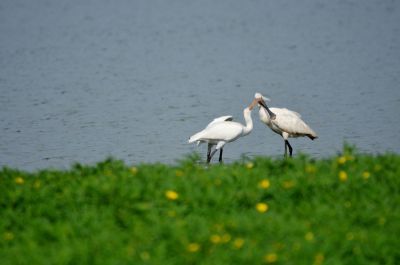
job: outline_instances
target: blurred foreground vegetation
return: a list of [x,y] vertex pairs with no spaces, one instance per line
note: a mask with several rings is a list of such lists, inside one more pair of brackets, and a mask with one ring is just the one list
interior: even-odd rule
[[213,165],[207,167],[194,161],[199,158],[194,154],[176,165],[148,164],[129,166],[120,161],[109,159],[94,166],[76,165],[67,171],[44,170],[33,173],[4,168],[0,172],[0,264],[11,264],[353,264],[400,264],[400,155],[390,154],[375,156],[355,153],[351,148],[345,148],[342,154],[331,158],[314,160],[302,155],[289,159],[274,159],[262,157],[226,165]]

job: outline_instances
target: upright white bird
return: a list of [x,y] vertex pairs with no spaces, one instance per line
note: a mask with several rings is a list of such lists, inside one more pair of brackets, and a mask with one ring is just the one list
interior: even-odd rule
[[[243,110],[243,113],[246,124],[245,126],[237,122],[232,121],[232,116],[223,116],[215,119],[208,124],[206,128],[190,137],[188,142],[191,143],[196,142],[199,144],[204,142],[208,143],[207,163],[210,163],[211,159],[216,151],[220,150],[219,162],[222,162],[222,158],[223,148],[226,143],[234,141],[239,138],[247,135],[251,132],[253,128],[253,124],[251,116],[251,112],[254,107],[259,103],[259,99],[255,99],[248,107]],[[212,146],[215,146],[215,149],[211,152]]]
[[289,153],[291,157],[293,149],[288,140],[288,138],[292,138],[306,136],[313,140],[319,137],[317,135],[301,118],[301,116],[299,113],[289,110],[285,108],[268,108],[264,100],[269,100],[259,93],[255,93],[255,98],[258,99],[259,105],[259,116],[261,121],[265,124],[273,131],[283,137],[285,144],[285,156],[287,156],[287,148],[289,148]]

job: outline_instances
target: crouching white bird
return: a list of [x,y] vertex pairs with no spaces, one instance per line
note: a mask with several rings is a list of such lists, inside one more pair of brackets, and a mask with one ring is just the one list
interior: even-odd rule
[[293,149],[288,140],[290,138],[306,136],[313,140],[319,137],[317,135],[301,118],[301,116],[299,113],[289,110],[285,108],[270,108],[266,105],[265,100],[269,100],[259,93],[255,93],[255,99],[258,99],[259,105],[259,116],[261,121],[265,124],[273,131],[283,137],[285,145],[285,156],[287,156],[287,150],[289,147],[289,153],[291,157]]
[[[251,112],[254,107],[259,103],[259,99],[254,99],[252,103],[248,107],[243,110],[244,119],[247,125],[243,125],[237,122],[232,121],[232,116],[223,116],[215,119],[210,123],[208,124],[206,128],[190,137],[188,142],[191,143],[196,142],[199,144],[204,142],[208,143],[207,159],[207,163],[210,163],[211,159],[216,152],[220,149],[219,162],[222,162],[222,158],[223,148],[226,143],[234,141],[239,138],[247,135],[251,132],[253,128],[253,124],[251,116]],[[215,150],[211,151],[213,146],[215,146]]]

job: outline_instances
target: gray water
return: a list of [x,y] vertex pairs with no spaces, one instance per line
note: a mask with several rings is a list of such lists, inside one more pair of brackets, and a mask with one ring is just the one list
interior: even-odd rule
[[[400,1],[349,1],[341,0],[325,1],[309,0],[197,1],[175,0],[136,1],[80,0],[63,1],[43,0],[30,1],[1,0],[0,8],[0,165],[32,170],[49,167],[66,169],[74,162],[93,163],[112,156],[132,164],[147,162],[173,163],[192,152],[198,152],[205,157],[206,147],[186,144],[188,137],[206,126],[213,118],[224,115],[233,115],[237,121],[243,122],[242,110],[252,101],[255,92],[260,92],[272,98],[271,107],[286,107],[301,113],[303,118],[321,137],[314,141],[302,138],[291,140],[295,154],[303,152],[315,157],[323,157],[340,152],[344,141],[357,145],[360,151],[369,153],[400,152],[400,32]],[[258,121],[258,113],[253,112],[254,130],[250,135],[227,145],[224,150],[225,162],[239,160],[242,155],[253,156],[258,155],[279,156],[283,154],[283,140]]]

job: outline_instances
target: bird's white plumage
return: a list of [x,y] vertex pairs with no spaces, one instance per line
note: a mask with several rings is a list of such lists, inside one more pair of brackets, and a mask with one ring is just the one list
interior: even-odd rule
[[[286,141],[288,138],[295,137],[307,136],[311,139],[314,139],[318,137],[316,133],[301,119],[301,115],[299,113],[290,110],[286,108],[269,108],[271,113],[268,113],[265,108],[259,105],[259,116],[261,121],[268,126],[271,130],[280,135],[285,139],[285,155],[286,153],[286,144],[289,145],[291,155],[291,148],[290,144]],[[260,93],[256,93],[255,98],[262,98],[262,95]],[[270,114],[275,116],[271,119]]]
[[[247,125],[243,125],[237,122],[232,121],[232,116],[222,116],[213,120],[213,121],[208,124],[206,128],[190,137],[188,142],[191,143],[196,142],[199,144],[204,142],[208,143],[209,153],[212,146],[215,146],[215,150],[212,152],[211,157],[208,157],[208,163],[215,151],[221,149],[221,153],[224,145],[250,133],[253,128],[253,123],[251,117],[251,110],[256,104],[255,99],[252,104],[247,108],[244,109],[243,113],[246,124]],[[220,160],[221,158],[222,152],[220,155]]]
[[285,131],[289,137],[295,137],[311,135],[313,137],[317,137],[316,133],[301,119],[301,115],[297,112],[291,111],[285,108],[269,108],[276,116],[275,120],[271,120],[267,112],[264,108],[260,108],[259,111],[260,120],[273,130],[275,132],[281,135]]
[[211,143],[217,142],[221,140],[228,142],[230,142],[238,138],[243,132],[243,125],[239,123],[230,121],[226,121],[222,122],[212,124],[208,126],[202,131],[194,136],[193,135],[193,140],[199,140],[207,142],[213,142]]
[[233,117],[229,115],[225,116],[223,116],[216,118],[208,124],[206,128],[210,127],[210,126],[220,122],[227,121],[232,121],[233,119]]
[[244,117],[246,122],[246,126],[243,125],[237,122],[231,121],[232,116],[223,116],[215,119],[207,125],[205,129],[195,134],[189,138],[189,144],[197,141],[203,142],[207,142],[215,144],[220,141],[229,142],[233,141],[242,136],[246,135],[251,132],[253,126],[251,118],[251,111],[247,107],[244,111]]

